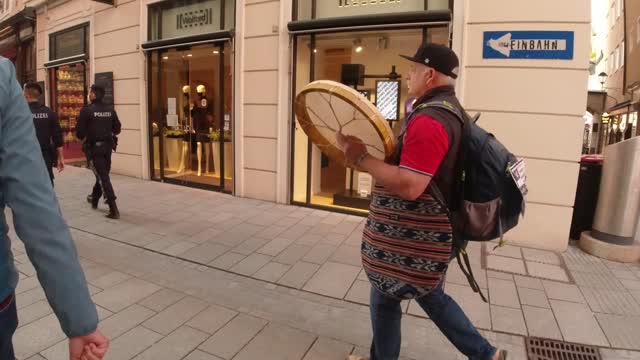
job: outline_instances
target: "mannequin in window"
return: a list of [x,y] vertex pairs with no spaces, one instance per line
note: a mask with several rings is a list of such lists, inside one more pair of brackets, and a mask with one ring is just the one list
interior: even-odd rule
[[[198,177],[202,175],[202,166],[203,144],[209,143],[209,138],[210,128],[214,126],[213,113],[213,102],[207,96],[206,92],[207,90],[205,85],[201,84],[196,87],[197,93],[197,98],[191,111],[193,122],[193,129],[197,143],[197,159],[198,163],[197,172]],[[208,147],[205,147],[205,154],[207,162],[207,166],[209,164]]]

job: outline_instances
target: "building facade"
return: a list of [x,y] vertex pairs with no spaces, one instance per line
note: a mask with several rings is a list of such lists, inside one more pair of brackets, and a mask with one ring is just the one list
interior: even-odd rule
[[[350,83],[374,102],[380,85],[397,85],[398,113],[390,120],[395,130],[403,124],[409,102],[403,82],[409,67],[397,54],[412,54],[423,40],[451,45],[461,58],[460,80],[457,85],[458,94],[469,113],[482,112],[481,125],[496,134],[517,156],[526,158],[530,192],[526,219],[508,238],[523,245],[562,251],[567,245],[581,149],[584,113],[589,63],[590,9],[588,0],[540,1],[401,0],[374,1],[338,0],[176,0],[172,1],[116,0],[114,5],[82,0],[26,1],[26,6],[36,11],[37,80],[45,82],[47,102],[57,109],[69,134],[73,133],[78,110],[86,100],[86,87],[96,81],[106,84],[123,125],[118,152],[114,153],[113,172],[130,176],[227,192],[238,196],[364,214],[366,206],[346,200],[354,196],[351,172],[322,155],[297,125],[291,106],[296,93],[312,80],[325,79]],[[523,57],[516,43],[526,47],[534,39],[553,41],[560,57],[542,50]],[[68,158],[79,157],[77,144],[70,134],[67,141]],[[365,76],[354,77],[347,64],[357,64]]]

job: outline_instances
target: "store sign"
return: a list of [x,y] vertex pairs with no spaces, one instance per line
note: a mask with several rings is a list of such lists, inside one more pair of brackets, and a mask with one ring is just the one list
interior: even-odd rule
[[316,2],[316,18],[326,18],[348,16],[367,15],[417,11],[424,11],[425,7],[425,0],[323,0]]
[[529,59],[552,60],[572,60],[574,57],[574,31],[488,31],[484,33],[483,48],[483,59]]
[[181,37],[219,31],[221,27],[221,13],[220,15],[221,4],[220,0],[209,0],[195,4],[163,10],[162,15],[162,38],[166,38]]

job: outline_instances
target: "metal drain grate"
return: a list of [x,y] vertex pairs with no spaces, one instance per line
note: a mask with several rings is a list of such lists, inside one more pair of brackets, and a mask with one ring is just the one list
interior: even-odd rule
[[574,344],[553,340],[529,337],[531,338],[526,338],[527,359],[532,360],[601,360],[601,356],[598,348],[591,346],[578,344]]

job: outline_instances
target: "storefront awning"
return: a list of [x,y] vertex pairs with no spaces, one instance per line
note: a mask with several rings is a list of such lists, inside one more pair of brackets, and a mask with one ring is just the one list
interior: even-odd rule
[[184,37],[165,39],[145,42],[141,45],[143,50],[146,51],[168,48],[180,45],[192,45],[231,40],[233,37],[233,30],[228,30],[226,31],[222,31],[211,33]]
[[607,112],[610,115],[616,115],[625,113],[629,110],[628,109],[632,104],[630,100],[629,100],[622,102],[608,109]]
[[289,22],[288,27],[289,32],[293,34],[315,33],[324,32],[346,31],[362,29],[390,28],[397,27],[408,27],[429,24],[446,24],[450,23],[452,16],[450,10],[434,10],[432,11],[422,11],[405,13],[368,15],[306,20]]

